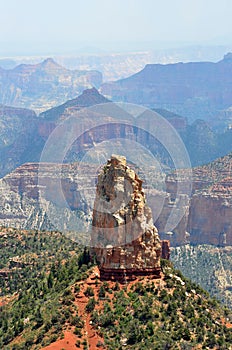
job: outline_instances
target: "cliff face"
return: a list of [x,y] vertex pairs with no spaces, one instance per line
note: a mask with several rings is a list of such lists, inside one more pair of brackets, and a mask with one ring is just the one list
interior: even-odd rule
[[[202,172],[197,174],[202,178],[204,178],[206,170],[208,174],[208,186],[205,184],[195,192],[191,199],[191,201],[187,229],[191,236],[191,241],[194,243],[209,243],[222,246],[227,245],[232,245],[232,179],[231,175],[232,163],[232,154],[231,154],[212,163],[207,167],[202,167]],[[199,177],[198,178],[198,186],[199,184]]]
[[[232,163],[232,153],[207,165],[193,169],[192,197],[186,199],[186,209],[184,217],[170,235],[165,234],[160,236],[169,238],[172,245],[177,245],[184,244],[188,242],[195,244],[199,244],[203,243],[223,246],[228,245],[232,245],[232,179],[231,175]],[[175,197],[176,189],[176,179],[175,175],[167,176],[166,185],[167,189],[166,200],[161,214],[156,223],[161,233],[170,210],[170,198]],[[183,182],[186,181],[187,172],[183,170],[179,180]]]
[[226,178],[218,182],[204,191],[194,194],[191,200],[191,203],[187,228],[191,235],[191,243],[209,243],[222,246],[232,245],[232,177]]
[[150,274],[160,277],[160,267],[161,245],[157,230],[153,224],[151,209],[146,205],[144,192],[142,189],[142,182],[134,171],[127,166],[125,157],[113,155],[98,177],[98,181],[93,213],[92,234],[91,244],[100,266],[101,279],[113,279],[122,280],[133,279],[137,275],[143,275]]

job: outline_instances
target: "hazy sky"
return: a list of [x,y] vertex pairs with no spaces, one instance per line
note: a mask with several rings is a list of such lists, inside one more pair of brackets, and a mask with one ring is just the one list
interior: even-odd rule
[[48,52],[53,50],[64,51],[74,47],[93,46],[103,48],[110,48],[125,47],[129,44],[141,48],[152,42],[174,45],[178,42],[192,43],[231,44],[232,40],[232,0],[0,0],[0,53],[9,52]]

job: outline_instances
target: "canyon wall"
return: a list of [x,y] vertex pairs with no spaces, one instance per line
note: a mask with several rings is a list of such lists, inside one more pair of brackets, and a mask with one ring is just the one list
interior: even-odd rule
[[[168,234],[166,233],[161,233],[161,237],[170,239],[172,245],[179,245],[187,243],[198,244],[206,243],[207,244],[213,244],[223,246],[228,245],[232,245],[232,160],[232,153],[227,156],[220,158],[213,162],[201,167],[193,168],[192,195],[186,199],[186,209],[184,217],[174,230]],[[177,182],[175,174],[167,176],[166,182],[167,190],[165,203],[161,214],[156,223],[160,233],[164,226],[165,221],[170,211],[171,198],[175,198],[177,186]],[[187,171],[183,170],[180,176],[180,181],[186,181]]]

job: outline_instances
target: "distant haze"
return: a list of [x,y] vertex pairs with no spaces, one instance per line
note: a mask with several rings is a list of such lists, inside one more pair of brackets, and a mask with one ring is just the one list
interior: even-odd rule
[[34,54],[77,53],[81,51],[92,52],[139,50],[201,44],[206,45],[228,45],[232,43],[232,28],[231,24],[232,0],[107,0],[67,0],[63,1],[51,0],[6,0],[0,0],[0,52],[2,56],[26,54],[27,55]]

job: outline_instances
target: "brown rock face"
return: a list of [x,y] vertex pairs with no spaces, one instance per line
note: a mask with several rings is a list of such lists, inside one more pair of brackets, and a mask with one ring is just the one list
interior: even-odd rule
[[142,189],[142,182],[134,171],[126,165],[126,157],[113,155],[106,165],[102,170],[98,177],[98,181],[93,213],[92,241],[93,251],[100,265],[101,278],[124,281],[133,279],[138,275],[149,275],[160,276],[160,267],[161,245],[157,229],[153,224],[152,213],[150,208],[146,205],[144,193]]

